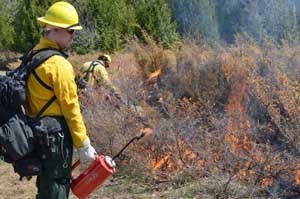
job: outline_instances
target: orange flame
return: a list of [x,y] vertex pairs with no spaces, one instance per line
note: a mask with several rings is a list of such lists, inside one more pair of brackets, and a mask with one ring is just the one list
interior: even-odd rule
[[158,170],[156,169],[161,169],[168,161],[169,160],[169,156],[165,156],[163,157],[159,160],[158,161],[154,161],[152,164],[153,169]]
[[[242,105],[243,100],[246,98],[246,91],[247,85],[245,81],[245,80],[241,82],[239,81],[233,81],[232,84],[231,90],[229,96],[229,100],[226,109],[228,116],[227,133],[225,137],[225,140],[229,142],[231,146],[231,149],[233,153],[237,153],[239,149],[240,150],[247,150],[245,151],[251,150],[251,144],[249,141],[248,137],[246,136],[246,132],[250,125],[249,121],[244,117],[244,113]],[[242,139],[237,136],[241,131],[243,138]]]
[[[167,147],[169,151],[152,162],[152,168],[155,170],[162,169],[166,169],[170,171],[174,171],[178,169],[183,168],[185,164],[185,162],[193,162],[191,161],[197,162],[198,156],[198,154],[194,152],[187,146],[186,147],[186,143],[184,140],[179,138],[177,141],[177,146],[168,145]],[[175,151],[179,151],[177,150],[181,151],[180,159],[176,162],[172,157],[172,153]],[[199,165],[201,164],[205,164],[204,161],[199,161]]]
[[147,81],[149,81],[154,78],[160,75],[161,73],[161,69],[160,68],[158,69],[149,75]]
[[260,183],[261,188],[265,188],[273,184],[273,180],[270,178],[264,178]]
[[141,129],[140,132],[141,133],[145,135],[143,136],[150,136],[153,132],[154,131],[150,128],[143,128],[145,129]]
[[[225,139],[230,145],[231,150],[233,154],[237,154],[240,152],[252,152],[250,155],[252,158],[260,162],[265,159],[258,153],[254,153],[253,143],[249,139],[247,135],[247,131],[250,127],[250,121],[246,118],[243,107],[243,103],[247,98],[247,83],[246,78],[243,77],[243,74],[239,74],[237,77],[234,73],[230,78],[231,84],[231,89],[229,94],[228,103],[226,107],[226,111],[228,115],[228,121],[226,131]],[[244,179],[253,179],[256,175],[255,171],[250,168],[251,161],[247,161],[249,162],[239,164],[236,169],[238,170],[237,173],[239,178]],[[261,187],[265,187],[269,186],[273,183],[272,179],[268,178],[264,178],[260,183]]]
[[298,185],[300,185],[300,169],[298,169],[294,172],[295,176],[295,183]]

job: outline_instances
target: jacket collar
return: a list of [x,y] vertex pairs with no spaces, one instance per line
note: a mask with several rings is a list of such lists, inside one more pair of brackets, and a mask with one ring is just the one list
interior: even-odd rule
[[68,54],[64,51],[60,49],[58,45],[54,42],[50,40],[45,37],[41,37],[39,43],[33,48],[33,52],[37,52],[42,50],[45,49],[54,49],[60,51],[61,54],[66,58],[68,58]]
[[46,48],[52,48],[60,50],[59,46],[54,42],[50,40],[45,37],[41,37],[39,43],[35,46],[33,50],[36,51]]

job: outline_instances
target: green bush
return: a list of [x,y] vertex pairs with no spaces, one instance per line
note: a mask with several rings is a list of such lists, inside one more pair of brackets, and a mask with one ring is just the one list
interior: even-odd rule
[[12,20],[11,11],[10,7],[6,4],[5,0],[0,0],[0,4],[2,5],[0,8],[0,14],[1,12],[0,19],[0,49],[1,51],[5,50],[9,50],[13,42],[13,34],[14,32],[12,24],[13,21]]
[[40,27],[37,21],[37,17],[44,16],[46,11],[50,5],[55,1],[51,0],[46,0],[42,1],[34,0],[29,1],[27,0],[21,0],[17,1],[16,8],[16,12],[14,16],[14,41],[12,46],[12,50],[19,52],[23,52],[34,46],[37,43],[40,36]]
[[[165,0],[138,0],[133,3],[135,9],[136,17],[138,23],[141,28],[147,32],[147,34],[154,38],[154,40],[161,44],[165,47],[171,47],[178,39],[178,35],[176,31],[176,23],[171,20],[171,11],[168,5]],[[137,35],[142,38],[144,36],[138,32],[141,30],[137,30]]]
[[[131,5],[126,2],[126,0],[92,0],[88,1],[80,1],[77,3],[79,10],[82,23],[84,27],[83,34],[79,34],[75,41],[74,47],[78,50],[84,48],[87,50],[98,50],[112,52],[112,51],[122,49],[126,41],[126,36],[132,36],[135,24],[135,18],[133,9]],[[84,40],[88,40],[85,43]]]

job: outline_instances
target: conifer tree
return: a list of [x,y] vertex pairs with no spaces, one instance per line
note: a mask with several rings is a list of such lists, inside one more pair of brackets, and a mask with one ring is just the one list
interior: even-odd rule
[[168,5],[165,0],[136,0],[131,2],[135,8],[137,23],[138,21],[139,26],[143,29],[158,42],[165,47],[171,47],[173,43],[178,40],[178,35],[176,29],[176,22],[172,21],[171,15],[171,11]]
[[11,13],[11,7],[8,5],[12,5],[8,3],[7,0],[0,0],[0,4],[2,5],[0,8],[0,14],[1,12],[0,19],[0,49],[1,51],[8,50],[10,49],[12,44],[13,44],[13,27],[12,23],[13,17],[10,13]]
[[298,0],[255,0],[251,1],[229,0],[216,0],[217,18],[218,18],[220,35],[222,39],[228,42],[233,42],[235,34],[242,32],[247,33],[258,41],[262,41],[266,37],[271,37],[278,41],[285,39],[293,42],[299,39],[299,19],[297,18],[299,14],[297,10],[299,6]]
[[185,37],[198,41],[204,40],[207,41],[218,41],[219,39],[218,24],[215,11],[216,11],[214,1],[210,0],[168,0],[168,4],[169,3],[172,10],[172,15],[176,20],[178,25],[178,29],[179,33]]
[[299,39],[299,32],[300,30],[297,23],[296,4],[296,0],[268,0],[258,1],[258,8],[260,9],[260,13],[265,13],[261,15],[264,19],[263,22],[264,29],[268,35],[274,38],[278,41],[282,39],[293,41],[296,39]]
[[[121,49],[126,42],[126,36],[132,36],[135,24],[135,20],[134,13],[132,6],[128,4],[126,0],[91,0],[89,1],[79,1],[81,18],[81,21],[85,29],[78,34],[80,35],[76,38],[75,45],[77,49],[81,48],[82,44],[93,50],[98,50],[107,51],[111,52],[115,50]],[[88,41],[85,42],[86,37],[88,37]]]
[[52,0],[46,0],[42,1],[36,0],[18,0],[16,7],[16,13],[14,17],[14,33],[15,31],[13,50],[23,52],[34,46],[37,43],[40,36],[40,26],[38,25],[37,18],[38,17],[44,16],[45,12],[51,6],[54,1]]

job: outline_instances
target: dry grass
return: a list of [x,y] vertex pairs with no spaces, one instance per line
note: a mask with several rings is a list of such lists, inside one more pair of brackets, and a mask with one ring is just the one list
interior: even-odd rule
[[[299,127],[300,115],[299,64],[299,48],[286,45],[279,46],[268,40],[261,46],[244,36],[238,36],[235,45],[215,49],[205,46],[197,46],[188,42],[183,44],[177,50],[165,50],[151,41],[144,45],[133,40],[126,53],[112,54],[113,64],[108,70],[113,82],[119,87],[122,93],[123,101],[120,109],[115,108],[113,103],[105,100],[106,89],[100,88],[90,89],[80,93],[82,110],[89,133],[99,153],[113,156],[133,137],[143,128],[149,127],[154,130],[151,135],[131,145],[124,153],[124,160],[118,162],[118,173],[100,189],[89,198],[290,198],[299,198],[300,169],[299,164]],[[97,53],[83,56],[72,55],[69,60],[76,66],[97,57]],[[5,173],[6,180],[11,174]],[[29,190],[34,191],[31,184]]]
[[12,199],[10,198],[19,199],[30,199],[34,198],[36,190],[35,185],[33,182],[34,180],[29,181],[28,183],[25,179],[25,181],[19,181],[19,179],[18,175],[14,173],[12,166],[8,164],[4,164],[3,161],[0,166],[1,173],[0,176],[1,181],[0,190],[0,198],[5,199]]

